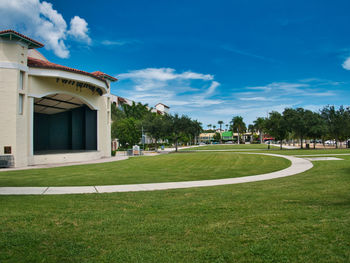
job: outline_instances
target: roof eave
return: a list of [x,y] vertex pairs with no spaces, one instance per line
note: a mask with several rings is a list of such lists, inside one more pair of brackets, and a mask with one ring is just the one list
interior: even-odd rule
[[5,33],[0,34],[0,37],[2,37],[10,40],[17,39],[28,44],[28,48],[30,49],[39,48],[43,47],[44,45],[38,42],[31,41],[30,39],[25,38],[20,35],[15,33],[16,32],[9,31],[7,32],[3,32]]

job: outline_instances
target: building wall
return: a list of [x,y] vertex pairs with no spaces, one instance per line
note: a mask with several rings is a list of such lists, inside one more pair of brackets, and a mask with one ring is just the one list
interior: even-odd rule
[[[86,89],[77,90],[73,86],[55,82],[57,78],[51,77],[30,76],[30,70],[27,66],[27,46],[23,43],[12,41],[0,40],[0,155],[4,155],[4,146],[11,146],[13,155],[15,160],[15,166],[19,167],[37,163],[71,161],[89,158],[94,159],[111,155],[110,123],[110,108],[109,89],[107,94],[101,96]],[[88,154],[71,154],[69,159],[63,156],[38,157],[34,159],[33,152],[33,123],[34,99],[56,93],[62,93],[71,95],[80,99],[86,103],[92,109],[97,110],[97,152]],[[23,94],[23,114],[19,114],[19,94]],[[20,89],[20,71],[24,72],[23,83],[23,90]],[[86,77],[79,74],[69,73],[70,76]],[[103,82],[92,78],[92,82]],[[66,73],[62,71],[62,79]]]
[[[0,128],[0,154],[4,154],[4,146],[11,146],[12,155],[15,157],[15,166],[23,166],[27,165],[27,135],[24,131],[26,130],[27,122],[26,113],[27,99],[26,95],[27,89],[27,74],[25,73],[27,70],[27,46],[23,43],[0,40]],[[19,93],[23,94],[23,115],[19,115],[18,108],[19,110]],[[23,86],[24,90],[20,90],[20,71],[24,72]]]

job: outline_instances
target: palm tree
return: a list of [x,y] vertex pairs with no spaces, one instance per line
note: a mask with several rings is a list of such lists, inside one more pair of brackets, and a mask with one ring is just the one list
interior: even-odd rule
[[240,142],[240,134],[243,134],[246,130],[246,125],[243,120],[243,117],[239,116],[234,116],[232,120],[232,132],[237,131],[238,135],[238,145]]
[[229,124],[224,125],[226,126],[226,132],[228,129]]
[[221,132],[222,125],[224,122],[220,120],[219,119],[218,123],[220,126],[220,130]]
[[209,130],[211,129],[212,125],[213,124],[208,124],[207,126]]
[[258,117],[254,122],[255,129],[259,132],[260,139],[260,143],[263,143],[263,131],[265,123],[265,119],[261,117]]
[[216,125],[213,125],[213,129],[215,130],[216,129]]
[[255,126],[253,124],[249,124],[248,126],[248,130],[251,134],[250,137],[250,141],[252,144],[253,140],[253,135],[255,131]]

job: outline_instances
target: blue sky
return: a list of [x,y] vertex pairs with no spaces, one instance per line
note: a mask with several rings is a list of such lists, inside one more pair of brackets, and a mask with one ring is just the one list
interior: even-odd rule
[[242,115],[248,125],[257,117],[264,116],[271,110],[281,111],[286,107],[303,107],[316,110],[327,104],[349,105],[350,65],[350,30],[349,1],[205,1],[98,1],[72,1],[0,0],[0,29],[12,28],[43,42],[47,45],[41,52],[51,61],[88,71],[100,70],[118,78],[119,82],[112,84],[112,93],[152,105],[162,102],[170,106],[172,113],[186,114],[206,124],[216,124],[219,119],[227,123],[236,115]]

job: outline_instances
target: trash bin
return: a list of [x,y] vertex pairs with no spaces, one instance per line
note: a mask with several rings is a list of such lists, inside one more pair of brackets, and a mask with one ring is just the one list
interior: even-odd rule
[[164,150],[165,148],[165,146],[163,144],[161,147],[161,150]]
[[306,143],[306,149],[310,149],[310,144],[308,143]]
[[350,148],[350,140],[348,141],[347,142],[347,148]]
[[127,152],[127,156],[133,156],[133,150],[132,149],[128,149]]

